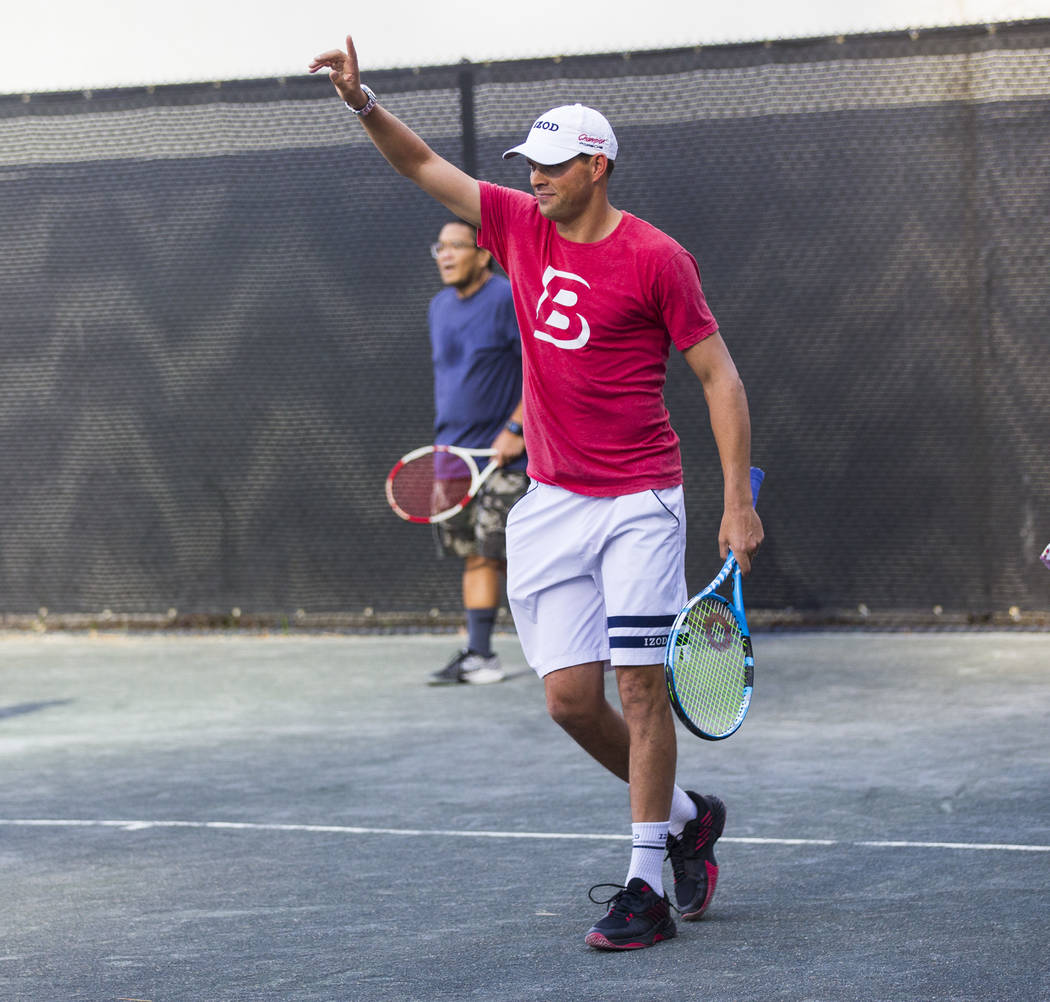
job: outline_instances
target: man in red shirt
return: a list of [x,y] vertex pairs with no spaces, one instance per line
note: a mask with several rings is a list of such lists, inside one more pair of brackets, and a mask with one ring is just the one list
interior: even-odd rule
[[[479,245],[490,250],[510,275],[522,339],[525,435],[532,486],[508,519],[508,595],[524,653],[544,682],[549,714],[592,757],[628,784],[634,841],[627,878],[607,914],[588,931],[584,941],[602,950],[646,947],[676,934],[661,876],[665,846],[673,864],[677,905],[686,920],[699,918],[710,902],[718,875],[712,848],[724,825],[725,807],[718,798],[685,791],[675,784],[676,735],[661,668],[670,623],[686,597],[684,573],[685,517],[678,438],[671,428],[662,394],[670,343],[676,345],[702,384],[724,476],[724,511],[718,537],[723,558],[731,547],[746,574],[764,535],[750,495],[750,417],[743,384],[704,299],[695,260],[669,236],[608,202],[608,183],[619,148],[611,127],[601,114],[579,105],[556,108],[536,120],[525,142],[504,154],[527,159],[533,195],[479,182],[433,152],[420,137],[378,104],[375,94],[361,83],[354,43],[347,37],[347,49],[328,51],[311,62],[311,73],[326,68],[337,91],[393,167],[465,221],[479,227]],[[615,669],[622,714],[604,696],[604,671]]]

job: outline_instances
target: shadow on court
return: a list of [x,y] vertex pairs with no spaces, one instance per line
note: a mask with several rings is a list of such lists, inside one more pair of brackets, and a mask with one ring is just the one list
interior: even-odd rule
[[625,788],[585,758],[546,717],[540,682],[525,669],[514,637],[496,638],[514,678],[497,686],[434,689],[423,683],[456,643],[446,637],[0,635],[0,999],[16,1002],[258,1000],[652,1000],[1038,1000],[1050,997],[1046,955],[1050,882],[1050,635],[1034,633],[812,633],[758,635],[755,702],[741,732],[723,743],[706,744],[679,730],[680,778],[685,787],[718,793],[729,806],[718,892],[704,921],[679,924],[679,938],[633,954],[602,954],[585,947],[582,935],[603,910],[586,899],[590,884],[623,880],[630,850]]
[[36,713],[54,706],[59,706],[67,704],[70,700],[46,700],[25,703],[9,706],[0,706],[0,720],[9,717],[32,713]]

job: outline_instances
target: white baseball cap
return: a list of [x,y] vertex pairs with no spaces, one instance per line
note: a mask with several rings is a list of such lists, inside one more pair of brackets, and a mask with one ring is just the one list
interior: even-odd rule
[[597,111],[578,103],[551,109],[534,122],[525,142],[505,152],[503,159],[519,154],[540,165],[551,166],[563,163],[580,154],[603,154],[613,162],[618,153],[618,144],[612,128],[607,119]]

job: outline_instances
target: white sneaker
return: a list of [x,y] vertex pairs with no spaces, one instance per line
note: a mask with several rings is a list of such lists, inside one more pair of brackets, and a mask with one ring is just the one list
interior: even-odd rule
[[502,681],[506,677],[502,671],[499,656],[494,654],[489,657],[484,657],[468,650],[462,650],[456,654],[444,668],[430,677],[429,685],[442,685],[463,683],[472,684],[489,684]]
[[461,661],[459,682],[471,684],[488,684],[500,682],[506,677],[501,668],[501,663],[498,655],[494,654],[488,657],[484,657],[474,653],[470,653]]

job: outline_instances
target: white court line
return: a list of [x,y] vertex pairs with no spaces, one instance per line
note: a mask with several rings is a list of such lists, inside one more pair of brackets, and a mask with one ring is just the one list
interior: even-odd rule
[[[0,819],[0,826],[15,827],[88,828],[109,828],[131,831],[173,828],[244,831],[263,831],[375,835],[508,839],[630,841],[631,836],[622,834],[485,831],[468,830],[406,829],[329,825],[174,820],[160,821],[136,820],[40,819]],[[905,848],[1011,852],[1029,852],[1050,853],[1050,845],[900,841],[846,841],[842,840],[762,837],[727,837],[720,838],[721,843],[752,845],[815,846],[827,847],[844,846],[871,848]]]

